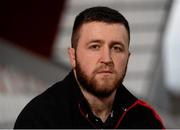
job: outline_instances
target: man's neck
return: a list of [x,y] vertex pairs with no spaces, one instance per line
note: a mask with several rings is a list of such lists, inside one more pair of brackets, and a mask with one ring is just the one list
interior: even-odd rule
[[112,93],[109,97],[103,98],[99,98],[88,92],[81,87],[80,87],[82,92],[84,96],[88,102],[91,108],[91,110],[93,113],[95,115],[100,118],[104,123],[110,114],[111,113],[114,100],[116,92],[116,91]]

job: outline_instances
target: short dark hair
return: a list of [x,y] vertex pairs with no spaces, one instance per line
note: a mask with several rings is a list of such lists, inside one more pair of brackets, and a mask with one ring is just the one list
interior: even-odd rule
[[125,17],[119,12],[116,10],[112,9],[108,7],[96,6],[98,7],[95,7],[89,8],[83,11],[76,16],[73,27],[71,41],[71,45],[73,48],[77,48],[77,44],[79,39],[79,31],[81,27],[84,23],[94,22],[95,21],[99,22],[112,23],[119,23],[125,26],[126,29],[128,33],[129,41],[130,43],[130,31],[129,24]]

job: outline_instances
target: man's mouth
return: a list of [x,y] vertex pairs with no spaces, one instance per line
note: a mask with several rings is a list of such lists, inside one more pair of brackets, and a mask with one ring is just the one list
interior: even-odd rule
[[100,74],[112,74],[114,72],[110,70],[101,70],[97,72]]

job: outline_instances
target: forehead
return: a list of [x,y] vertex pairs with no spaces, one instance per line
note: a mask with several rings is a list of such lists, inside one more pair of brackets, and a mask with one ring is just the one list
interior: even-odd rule
[[87,39],[91,40],[93,38],[101,40],[119,40],[124,43],[126,44],[127,42],[127,45],[129,41],[128,37],[128,33],[124,25],[119,23],[113,23],[97,22],[87,22],[89,23],[84,23],[81,27],[79,31],[79,40],[89,40]]

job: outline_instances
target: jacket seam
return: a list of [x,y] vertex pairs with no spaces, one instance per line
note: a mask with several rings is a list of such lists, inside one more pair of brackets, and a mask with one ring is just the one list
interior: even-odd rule
[[162,129],[166,129],[165,128],[161,119],[159,115],[157,114],[155,110],[143,101],[141,100],[136,101],[139,102],[137,103],[151,110],[154,116],[162,125]]
[[127,113],[128,111],[138,104],[138,100],[134,102],[131,106],[127,108],[127,110],[123,112],[124,113],[120,116],[118,121],[114,128],[114,129],[118,129],[117,128],[120,124]]

